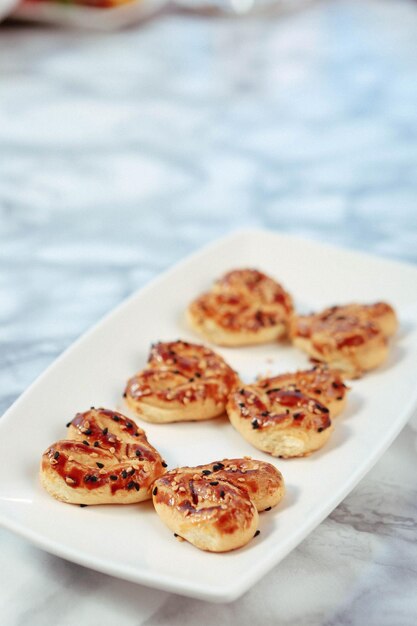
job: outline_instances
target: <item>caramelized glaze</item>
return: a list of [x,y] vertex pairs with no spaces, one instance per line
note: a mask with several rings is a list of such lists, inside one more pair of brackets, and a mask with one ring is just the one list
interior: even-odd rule
[[165,471],[159,454],[147,440],[145,432],[129,419],[117,412],[104,409],[92,409],[83,413],[78,413],[68,425],[68,439],[59,441],[48,448],[42,459],[42,466],[47,467],[58,474],[71,489],[83,488],[92,491],[108,485],[112,494],[122,489],[138,491],[142,488],[149,489],[153,481]]
[[224,359],[208,348],[201,345],[179,341],[165,343],[161,342],[157,343],[152,346],[148,360],[147,367],[129,380],[125,392],[127,396],[135,400],[144,400],[149,403],[156,399],[165,403],[180,403],[186,405],[211,398],[217,404],[225,404],[230,391],[238,382],[238,377],[235,371],[227,365]]
[[190,312],[194,317],[212,321],[217,325],[228,331],[235,332],[254,332],[286,322],[293,309],[292,299],[279,283],[258,270],[252,269],[232,270],[215,282],[211,290],[203,294],[191,303]]

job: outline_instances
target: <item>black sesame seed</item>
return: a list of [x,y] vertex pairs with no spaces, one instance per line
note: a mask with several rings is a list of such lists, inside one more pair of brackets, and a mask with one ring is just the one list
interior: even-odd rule
[[116,481],[118,479],[117,475],[110,475],[110,479],[113,481]]
[[130,481],[127,485],[127,489],[130,490],[134,488],[135,487],[135,483],[134,481]]
[[96,408],[93,406],[91,406],[90,409],[93,410]]
[[127,428],[129,429],[133,427],[133,424],[129,422],[126,422],[126,428]]
[[134,434],[135,437],[138,437],[139,436],[139,432],[137,430]]
[[244,395],[245,393],[244,389],[243,388],[239,390],[239,394]]
[[174,533],[174,537],[178,537],[179,535],[176,533]]
[[95,483],[95,481],[96,483],[98,479],[97,476],[91,476],[90,481]]
[[109,434],[108,433],[108,428],[106,427],[102,430],[102,434],[105,435]]
[[221,490],[220,493],[220,498],[224,498],[225,494],[224,490]]
[[141,455],[141,450],[136,449],[138,450],[135,451],[135,455],[138,457],[142,456]]
[[94,442],[94,447],[99,447],[99,442],[97,441]]
[[197,372],[196,372],[194,376],[198,378],[202,377],[201,376],[201,373]]
[[217,463],[213,465],[213,471],[218,471],[223,469],[224,467],[225,466],[221,463]]
[[126,470],[123,470],[121,473],[121,475],[124,479],[127,478],[128,475]]
[[293,418],[296,420],[302,419],[304,416],[305,415],[301,412],[297,412],[293,414]]
[[343,396],[340,396],[336,398],[338,401],[343,400]]
[[92,434],[92,430],[90,429],[86,429],[84,432],[84,434],[88,436]]
[[131,476],[135,473],[135,469],[133,467],[132,470],[131,470],[127,473]]
[[263,510],[267,511],[270,511],[272,507],[270,506],[265,509]]
[[163,467],[167,467],[169,465],[164,461],[162,461],[162,465]]
[[71,424],[72,422],[71,421],[67,423],[66,425],[67,429]]
[[139,491],[140,490],[140,486],[139,484],[135,482],[134,488],[135,486],[136,491]]
[[104,467],[104,464],[99,462],[96,462],[97,467],[101,469]]
[[127,397],[127,393],[125,391],[123,394],[124,399],[125,398]]
[[262,414],[260,415],[265,417],[269,415],[268,411],[264,411],[261,413]]
[[121,421],[120,420],[119,416],[115,415],[113,415],[112,419],[117,422]]
[[209,470],[203,470],[202,473],[203,475],[207,476],[211,474],[212,472]]
[[259,529],[255,532],[254,537],[256,537],[260,534],[260,530]]
[[60,454],[58,451],[56,451],[53,456],[53,458],[57,460],[59,458]]
[[245,404],[243,403],[239,403],[239,407],[244,408],[245,406]]
[[323,427],[319,427],[317,430],[318,433],[319,431],[319,433],[323,431],[325,429]]
[[84,508],[88,506],[87,504],[80,504],[80,506],[79,504],[80,508]]
[[256,418],[252,420],[251,423],[253,429],[259,429],[259,423],[257,419]]
[[190,382],[190,383],[194,382],[194,378],[189,378],[188,382]]
[[82,443],[87,446],[89,446],[89,442],[85,440],[83,440]]
[[152,492],[153,495],[157,495],[158,489],[158,487],[155,487]]
[[91,475],[87,474],[86,474],[84,478],[84,482],[89,482],[91,478]]
[[217,486],[219,484],[218,481],[211,481],[209,484],[213,486]]

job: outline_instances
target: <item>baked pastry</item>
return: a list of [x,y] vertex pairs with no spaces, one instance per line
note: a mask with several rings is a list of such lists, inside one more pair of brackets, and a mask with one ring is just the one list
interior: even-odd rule
[[68,425],[67,439],[59,441],[50,446],[42,456],[40,475],[41,483],[48,493],[57,499],[67,503],[88,505],[99,504],[125,504],[141,502],[150,498],[150,488],[155,479],[164,473],[166,465],[157,451],[147,440],[145,432],[131,420],[114,411],[93,408],[83,413],[78,413]]
[[388,352],[388,337],[395,333],[398,325],[395,313],[391,306],[382,302],[369,305],[352,304],[330,307],[320,313],[304,316],[293,317],[290,333],[294,345],[305,351],[316,360],[328,363],[349,377],[354,378],[360,377],[363,373],[378,366],[386,359]]
[[243,546],[256,534],[258,523],[258,511],[268,510],[282,499],[285,489],[282,475],[273,465],[248,458],[242,459],[229,459],[195,467],[184,467],[172,470],[155,481],[153,491],[153,502],[157,513],[172,532],[201,549],[216,552],[229,551]]
[[258,385],[265,389],[285,389],[291,391],[300,391],[305,394],[318,401],[329,409],[330,417],[332,419],[341,413],[344,409],[346,405],[347,395],[349,388],[343,381],[338,371],[331,368],[324,364],[318,364],[309,369],[287,373],[257,381]]
[[237,269],[229,272],[215,282],[211,290],[201,295],[190,304],[187,311],[187,316],[189,324],[194,330],[215,344],[226,346],[240,346],[270,342],[277,340],[287,333],[289,320],[293,310],[292,299],[279,283],[263,273],[254,269]]
[[162,423],[182,421],[195,421],[213,418],[224,413],[226,402],[232,388],[240,383],[237,374],[220,356],[207,347],[179,340],[178,341],[165,343],[160,342],[152,345],[146,368],[128,380],[124,395],[127,403],[141,418],[149,422]]
[[284,458],[304,456],[322,447],[329,438],[333,428],[331,422],[329,409],[323,404],[299,389],[288,389],[284,387],[273,387],[274,379],[267,379],[234,390],[230,396],[227,406],[227,413],[232,424],[244,438],[257,448],[272,455]]

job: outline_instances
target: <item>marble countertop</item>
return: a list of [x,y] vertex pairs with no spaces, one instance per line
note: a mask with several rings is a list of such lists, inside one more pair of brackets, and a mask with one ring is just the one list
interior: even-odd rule
[[[77,33],[33,26],[2,25],[0,35],[0,410],[5,410],[26,387],[72,341],[121,300],[192,250],[238,227],[256,225],[289,232],[417,263],[417,4],[411,0],[319,2],[307,10],[281,19],[213,19],[168,13],[140,27],[113,34]],[[181,626],[221,624],[414,626],[417,622],[417,418],[412,419],[372,471],[345,500],[298,548],[240,600],[228,605],[213,605],[127,583],[48,555],[8,531],[0,530],[0,619],[2,626],[32,625]]]

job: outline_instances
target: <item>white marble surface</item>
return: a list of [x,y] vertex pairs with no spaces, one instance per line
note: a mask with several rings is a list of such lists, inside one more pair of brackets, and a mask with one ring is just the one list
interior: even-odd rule
[[[111,35],[78,34],[51,29],[5,25],[0,30],[0,408],[5,410],[43,368],[88,327],[123,298],[202,243],[243,225],[260,225],[417,262],[417,4],[409,0],[319,3],[309,10],[281,20],[219,20],[167,15],[138,29]],[[0,530],[0,621],[2,626],[87,625],[204,626],[214,624],[414,626],[417,622],[417,419],[413,420],[361,484],[296,550],[241,599],[229,605],[213,605],[152,590],[105,576],[46,554],[11,533]]]

